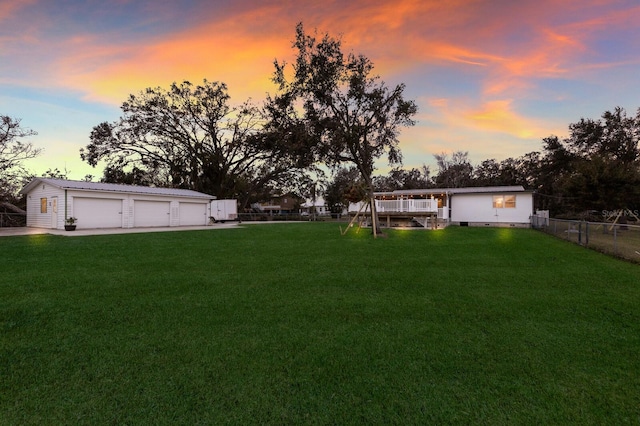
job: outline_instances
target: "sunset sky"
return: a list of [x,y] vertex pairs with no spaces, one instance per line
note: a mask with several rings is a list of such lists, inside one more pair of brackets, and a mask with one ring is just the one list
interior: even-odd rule
[[115,121],[120,115],[120,106],[130,93],[185,80],[198,83],[205,79],[227,83],[234,104],[250,98],[258,104],[276,88],[270,81],[274,59],[292,59],[295,24],[302,21],[307,29],[342,37],[344,50],[363,54],[374,62],[375,72],[389,85],[406,83],[406,97],[415,100],[419,108],[416,126],[402,130],[400,138],[405,168],[434,165],[433,153],[467,151],[473,164],[492,157],[498,161],[542,149],[542,138],[552,135],[566,136],[568,124],[583,118],[598,118],[603,112],[621,106],[634,116],[640,104],[640,3],[636,0],[478,0],[355,0],[293,1],[205,0],[75,1],[63,0],[0,0],[0,114],[22,119],[22,125],[39,133],[29,140],[45,152],[27,166],[37,175],[50,168],[67,169],[71,179],[81,179],[87,174],[102,177],[102,168],[93,169],[79,159],[79,149],[87,144],[92,127],[103,121]]

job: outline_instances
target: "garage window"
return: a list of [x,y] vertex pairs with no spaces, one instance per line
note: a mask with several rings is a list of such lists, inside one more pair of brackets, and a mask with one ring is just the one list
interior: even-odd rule
[[47,213],[47,198],[41,198],[40,201],[41,213]]

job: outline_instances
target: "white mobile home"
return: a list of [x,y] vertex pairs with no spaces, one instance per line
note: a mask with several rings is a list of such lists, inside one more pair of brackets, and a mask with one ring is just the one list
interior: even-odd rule
[[112,228],[162,227],[207,225],[211,214],[211,203],[216,197],[195,191],[182,189],[145,187],[139,186],[42,178],[35,178],[22,189],[21,193],[27,196],[27,226],[54,229],[64,229],[66,219],[73,217],[77,219],[77,229]]
[[498,187],[456,188],[451,190],[449,197],[450,203],[450,223],[466,226],[509,226],[526,227],[530,226],[533,209],[533,192],[524,190],[522,186],[506,186]]
[[[464,226],[506,226],[529,227],[533,211],[533,192],[525,190],[522,186],[496,186],[492,187],[438,188],[403,190],[375,193],[377,211],[383,226],[419,226],[439,228],[452,224]],[[354,214],[362,207],[362,203],[350,205],[349,212]],[[365,210],[364,216],[371,215]]]

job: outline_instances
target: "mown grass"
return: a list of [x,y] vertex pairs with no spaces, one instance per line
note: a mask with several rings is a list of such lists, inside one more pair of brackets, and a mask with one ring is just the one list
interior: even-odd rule
[[255,225],[240,229],[81,237],[32,236],[0,238],[0,424],[426,424],[638,424],[640,420],[640,268],[531,230],[451,228],[439,232],[388,230],[388,238],[373,240],[364,230],[341,237],[336,224],[299,224]]

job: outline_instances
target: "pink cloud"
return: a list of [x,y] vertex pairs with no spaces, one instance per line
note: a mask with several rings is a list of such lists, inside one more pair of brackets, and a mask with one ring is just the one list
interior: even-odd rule
[[[363,53],[375,61],[376,71],[384,78],[406,71],[414,72],[431,67],[475,70],[481,89],[476,95],[491,100],[527,96],[534,90],[539,79],[563,77],[597,65],[584,62],[588,58],[590,37],[612,22],[629,27],[640,15],[639,8],[593,17],[594,3],[542,0],[538,2],[492,2],[399,0],[395,2],[363,0],[348,2],[334,0],[320,4],[311,2],[251,3],[238,2],[221,12],[210,5],[203,5],[193,28],[127,41],[125,35],[112,41],[108,34],[72,34],[52,46],[59,53],[43,80],[87,93],[88,99],[119,103],[129,94],[147,87],[188,79],[196,81],[205,78],[225,81],[240,98],[247,96],[260,97],[274,88],[269,81],[273,69],[272,60],[291,58],[295,23],[302,19],[310,32],[316,27],[320,31],[343,36],[345,50]],[[163,17],[172,14],[166,7],[158,11]],[[43,39],[42,49],[48,49]]]
[[14,16],[17,11],[26,7],[30,4],[34,3],[35,0],[4,0],[0,5],[0,22],[7,20]]
[[[222,81],[228,84],[230,91],[244,97],[251,96],[263,96],[266,91],[272,89],[269,79],[273,71],[273,59],[288,54],[290,41],[284,36],[247,31],[239,22],[259,20],[258,15],[267,13],[263,8],[251,12],[251,16],[235,16],[231,19],[211,23],[186,31],[126,45],[120,45],[105,43],[90,36],[74,38],[71,54],[58,63],[58,75],[67,86],[86,91],[89,99],[118,103],[124,100],[129,93],[134,93],[150,86],[165,86],[174,81],[190,80],[195,83],[205,78],[212,81]],[[288,35],[291,39],[294,31],[292,27]]]

